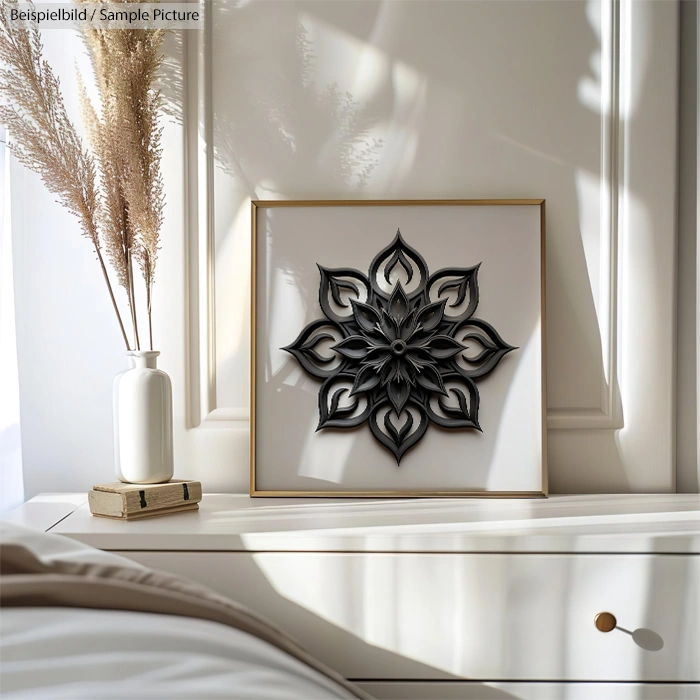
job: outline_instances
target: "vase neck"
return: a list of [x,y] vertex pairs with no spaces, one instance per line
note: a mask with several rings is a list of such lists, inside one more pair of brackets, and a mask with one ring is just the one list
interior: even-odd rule
[[157,351],[128,351],[127,354],[133,363],[134,368],[139,369],[157,369],[157,358],[161,352]]

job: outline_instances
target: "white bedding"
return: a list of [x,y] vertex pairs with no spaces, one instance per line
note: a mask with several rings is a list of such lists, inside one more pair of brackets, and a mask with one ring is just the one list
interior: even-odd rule
[[3,611],[0,617],[0,686],[4,700],[31,699],[46,700],[70,698],[77,700],[224,699],[267,700],[287,698],[351,698],[350,694],[314,670],[267,643],[243,632],[214,622],[178,617],[134,612],[49,608],[16,608]]
[[[352,694],[332,680],[274,646],[251,635],[223,624],[206,620],[138,612],[73,608],[16,608],[4,608],[0,617],[0,689],[3,699],[73,700],[228,699],[253,700],[291,698],[308,699],[353,698]],[[45,559],[137,566],[119,556],[98,551],[67,539],[2,524],[0,530],[2,542],[19,542]]]

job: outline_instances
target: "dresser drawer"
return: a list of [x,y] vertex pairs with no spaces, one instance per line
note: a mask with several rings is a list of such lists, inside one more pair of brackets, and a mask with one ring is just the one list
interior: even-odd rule
[[[438,554],[348,553],[142,552],[125,551],[119,553],[141,563],[200,581],[260,612],[298,640],[312,653],[351,679],[445,679],[545,681],[700,681],[700,567],[697,555]],[[617,617],[618,629],[603,634],[594,627],[594,615],[607,610]]]

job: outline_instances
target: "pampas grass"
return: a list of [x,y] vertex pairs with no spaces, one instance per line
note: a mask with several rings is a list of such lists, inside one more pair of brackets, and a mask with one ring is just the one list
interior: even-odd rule
[[[66,113],[58,79],[42,56],[42,44],[37,26],[9,22],[7,11],[17,0],[0,0],[0,93],[5,98],[0,109],[0,120],[6,124],[12,140],[12,148],[19,162],[39,174],[47,187],[70,212],[79,218],[83,232],[95,249],[127,349],[141,349],[136,309],[135,272],[139,269],[145,285],[149,346],[153,350],[152,309],[153,284],[163,218],[164,197],[161,170],[161,128],[157,125],[162,99],[154,85],[162,60],[163,30],[107,30],[88,28],[83,30],[83,39],[90,59],[99,97],[99,106],[94,106],[88,97],[82,75],[78,75],[83,121],[91,149],[87,149]],[[131,318],[132,340],[128,338],[104,259],[105,254],[117,283],[124,290]]]

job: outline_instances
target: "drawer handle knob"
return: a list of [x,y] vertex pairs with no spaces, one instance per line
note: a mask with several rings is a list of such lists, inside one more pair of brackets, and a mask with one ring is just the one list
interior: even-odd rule
[[613,631],[617,626],[617,622],[616,618],[612,613],[606,612],[600,612],[595,616],[594,621],[596,627],[600,632],[607,633]]

